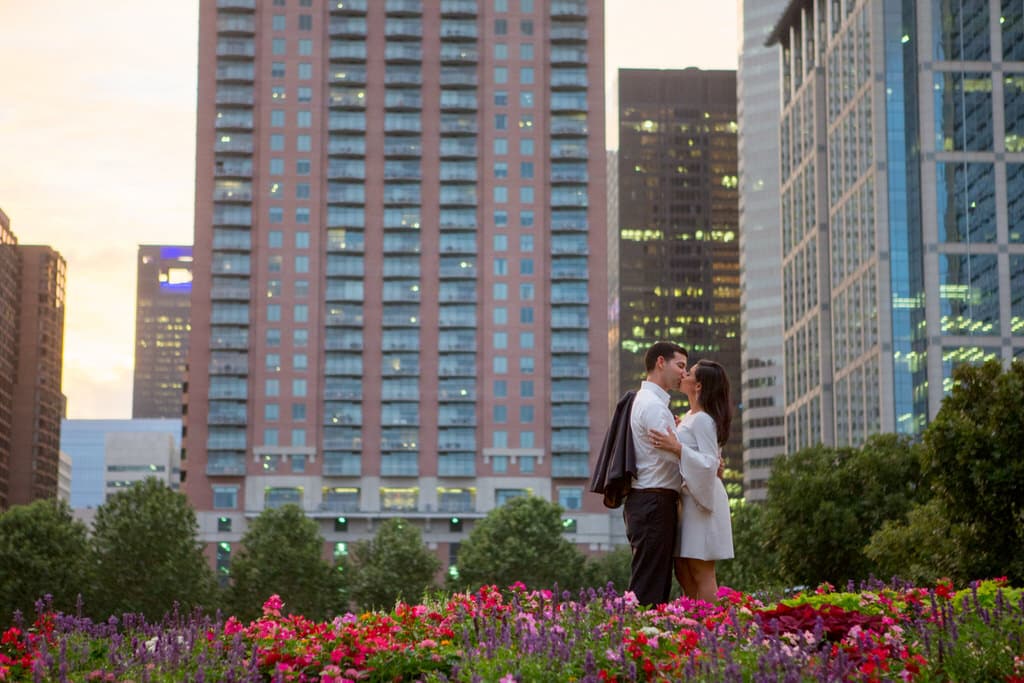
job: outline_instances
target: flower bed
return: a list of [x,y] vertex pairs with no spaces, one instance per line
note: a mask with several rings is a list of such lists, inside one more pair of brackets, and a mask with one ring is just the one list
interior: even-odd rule
[[492,586],[419,605],[398,604],[390,613],[347,614],[330,622],[315,622],[287,613],[277,595],[265,602],[263,616],[252,623],[174,616],[156,625],[130,615],[104,623],[43,611],[31,626],[14,626],[0,636],[0,681],[194,681],[201,682],[282,681],[337,683],[352,681],[468,681],[520,682],[697,680],[702,681],[999,681],[1024,683],[1024,596],[998,578],[955,591],[947,581],[931,588],[876,585],[857,592],[838,592],[829,585],[767,606],[750,595],[723,588],[715,605],[683,598],[654,609],[640,609],[631,594],[620,595],[609,589],[557,594],[514,585],[503,592]]

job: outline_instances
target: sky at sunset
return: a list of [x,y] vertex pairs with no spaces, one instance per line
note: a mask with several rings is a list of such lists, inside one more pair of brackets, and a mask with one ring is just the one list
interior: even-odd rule
[[[70,418],[124,419],[131,416],[136,260],[138,244],[190,244],[192,240],[198,0],[110,0],[27,2],[0,0],[0,44],[3,48],[0,94],[0,203],[20,244],[47,244],[58,250],[68,263],[63,382]],[[735,0],[606,0],[606,83],[609,111],[608,148],[617,147],[614,111],[618,68],[675,68],[736,69],[738,37]]]

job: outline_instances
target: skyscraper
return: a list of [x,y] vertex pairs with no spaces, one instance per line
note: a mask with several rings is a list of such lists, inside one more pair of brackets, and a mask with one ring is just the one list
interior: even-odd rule
[[182,387],[187,359],[192,268],[192,250],[190,246],[140,245],[138,255],[135,351],[132,418],[180,418],[182,410]]
[[[701,358],[719,361],[728,372],[735,404],[740,397],[740,284],[738,242],[736,72],[691,70],[619,70],[619,347],[619,393],[637,386],[644,375],[643,354],[653,342],[664,339],[678,342],[689,350],[691,362]],[[742,427],[737,414],[724,454],[731,469],[742,469]]]
[[12,453],[14,389],[17,377],[18,323],[20,279],[20,262],[17,249],[17,240],[10,228],[10,223],[6,214],[0,209],[0,512],[8,507],[10,471]]
[[340,552],[347,540],[371,536],[376,519],[399,516],[416,521],[441,558],[451,559],[476,518],[513,497],[530,492],[564,505],[571,538],[582,545],[608,542],[608,518],[597,499],[583,501],[591,453],[599,445],[608,418],[604,174],[603,14],[601,5],[580,0],[332,0],[202,0],[200,8],[197,198],[185,485],[222,567],[230,562],[231,543],[260,510],[291,502],[304,508]]
[[793,1],[785,8],[769,40],[781,48],[781,164],[786,414],[787,450],[818,443],[857,444],[876,432],[919,433],[938,410],[955,366],[993,358],[1007,361],[1024,353],[1024,144],[1024,10],[1019,3],[885,0],[846,0],[832,3]]
[[7,216],[0,210],[0,511],[14,505],[27,504],[39,498],[57,498],[58,492],[60,421],[65,411],[65,399],[61,391],[65,282],[66,265],[59,253],[46,246],[18,245]]
[[741,288],[742,387],[743,471],[745,497],[749,500],[763,500],[773,458],[785,451],[783,372],[781,243],[779,193],[779,58],[776,50],[764,44],[787,0],[738,0],[742,32],[737,79],[738,114],[739,248]]

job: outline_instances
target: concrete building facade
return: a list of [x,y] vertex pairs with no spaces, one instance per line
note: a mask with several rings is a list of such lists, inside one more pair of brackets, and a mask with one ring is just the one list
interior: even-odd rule
[[764,44],[788,0],[739,0],[738,5],[741,29],[737,92],[739,207],[739,249],[741,292],[741,323],[743,463],[744,496],[751,501],[764,500],[773,459],[785,451],[783,372],[782,289],[779,171],[779,129],[780,111],[778,50]]
[[588,549],[607,546],[611,523],[598,498],[582,496],[608,418],[604,174],[603,10],[601,4],[576,0],[505,2],[466,0],[304,0],[275,4],[243,0],[202,0],[200,9],[196,232],[185,449],[186,490],[198,509],[203,536],[222,569],[251,517],[270,507],[295,502],[320,523],[323,534],[339,552],[350,539],[372,537],[377,520],[400,516],[420,524],[429,545],[450,564],[475,520],[515,496],[531,493],[564,505],[569,537]]
[[1017,3],[983,0],[974,2],[882,0],[790,1],[768,41],[780,47],[782,236],[787,450],[815,444],[858,444],[879,431],[918,434],[939,409],[955,366],[995,358],[1005,362],[1024,353],[1024,192],[1024,9]]
[[187,360],[192,269],[192,246],[166,245],[140,245],[138,253],[134,367],[132,418],[137,419],[179,419],[182,411],[182,390]]

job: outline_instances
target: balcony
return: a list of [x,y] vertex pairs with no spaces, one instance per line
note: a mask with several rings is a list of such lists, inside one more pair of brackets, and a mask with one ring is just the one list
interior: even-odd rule
[[552,65],[586,65],[589,61],[589,57],[585,47],[564,46],[552,47],[550,60]]
[[210,413],[207,417],[207,424],[211,426],[243,426],[247,424],[248,420],[244,409],[246,403],[234,403],[234,405],[240,406],[242,410],[235,413]]
[[[359,512],[359,500],[341,499],[332,500],[328,498],[319,504],[317,512],[344,513]],[[360,470],[358,456],[355,456],[354,468],[351,463],[342,468],[346,471],[333,471],[338,467],[332,463],[330,467],[332,471],[328,471],[329,467],[327,460],[324,461],[324,474],[328,474],[338,476],[359,476]]]
[[572,143],[561,141],[552,141],[551,157],[554,159],[587,159],[589,155],[587,146],[585,142]]
[[366,131],[366,117],[365,113],[359,112],[332,112],[329,117],[328,125],[329,131],[335,132],[357,132],[361,133]]
[[366,85],[367,81],[367,72],[366,68],[360,65],[339,65],[331,72],[331,80],[333,84],[352,85]]
[[586,364],[576,365],[560,364],[553,362],[551,370],[551,378],[586,378],[590,376],[589,368]]
[[330,326],[353,327],[363,327],[363,312],[361,306],[342,306],[340,307],[331,307],[325,317],[325,324]]
[[585,73],[581,74],[573,73],[565,73],[558,70],[553,70],[551,74],[550,84],[552,89],[565,90],[585,90],[588,85],[588,79]]
[[367,55],[366,43],[362,42],[357,43],[332,43],[329,48],[329,58],[333,61],[346,61],[365,62]]
[[[478,133],[478,125],[475,117],[463,116],[455,118],[448,118],[442,117],[440,125],[440,131],[442,134],[471,135]],[[472,179],[476,177],[474,172]]]
[[222,105],[239,105],[252,106],[254,103],[254,96],[251,87],[244,90],[235,90],[227,88],[218,88],[215,97],[215,103]]
[[214,151],[219,152],[253,153],[253,144],[250,136],[220,135],[215,142]]
[[477,0],[441,0],[441,12],[442,16],[476,16],[478,12]]
[[442,138],[440,146],[440,153],[441,157],[477,157],[476,139]]
[[413,43],[396,43],[392,42],[385,45],[385,62],[413,62],[417,63],[421,62],[423,57],[422,48],[419,44]]
[[588,403],[590,399],[589,391],[561,390],[552,390],[551,395],[552,402],[567,402]]
[[584,18],[587,16],[586,0],[557,0],[551,4],[550,15],[553,18],[561,18],[565,17]]
[[328,154],[335,155],[365,156],[366,148],[366,144],[365,139],[360,137],[340,138],[331,136],[328,141]]
[[250,295],[250,289],[248,284],[239,285],[214,284],[211,289],[211,300],[224,300],[245,301],[249,299]]
[[361,89],[343,88],[332,88],[329,93],[328,98],[328,106],[333,108],[350,109],[366,109],[366,95],[365,90]]
[[441,189],[439,203],[444,206],[460,205],[467,206],[475,206],[477,203],[477,195],[474,184],[467,186],[442,186]]
[[385,70],[385,84],[396,86],[417,86],[422,85],[422,73],[417,69],[411,69],[407,67],[389,68]]
[[331,14],[366,14],[368,7],[368,0],[331,0],[329,3]]
[[218,57],[235,57],[251,59],[255,56],[255,45],[250,41],[243,42],[222,42],[217,44],[216,53]]
[[456,21],[442,20],[441,28],[440,32],[442,40],[476,41],[478,35],[478,29],[475,21]]
[[391,234],[385,233],[383,243],[383,252],[389,254],[417,254],[421,252],[421,242],[418,234]]
[[237,454],[209,454],[206,466],[206,474],[209,476],[240,476],[246,474],[246,457],[244,453]]
[[[233,333],[218,333],[212,336],[210,346],[210,350],[246,350],[248,347],[248,335],[247,330],[238,330]],[[240,397],[232,396],[227,398],[245,398],[244,394]]]
[[254,80],[254,69],[250,63],[219,63],[216,68],[216,78],[218,82],[235,82],[252,83]]
[[417,39],[422,38],[423,32],[423,27],[421,21],[409,20],[398,20],[388,19],[385,24],[385,34],[387,38],[394,39]]
[[248,353],[233,353],[231,354],[222,354],[218,357],[211,358],[208,368],[210,374],[225,375],[248,375]]
[[385,138],[384,149],[384,153],[386,157],[394,158],[409,157],[420,157],[422,150],[421,144],[418,138],[391,139]]
[[442,358],[438,368],[438,373],[439,377],[476,377],[476,368],[475,364],[470,364],[447,362]]
[[332,17],[329,23],[329,34],[333,37],[361,37],[365,38],[367,34],[367,22],[365,18],[343,17]]
[[569,339],[565,340],[552,340],[551,345],[551,349],[552,353],[587,353],[589,350],[589,343],[585,338],[578,340]]
[[414,15],[418,16],[422,14],[422,0],[386,0],[385,6],[385,10],[388,15]]
[[255,33],[255,22],[253,17],[249,16],[224,16],[217,19],[217,28],[218,34],[246,34],[251,35]]
[[476,64],[480,58],[476,45],[447,43],[442,43],[440,57],[442,63],[449,64]]
[[585,42],[588,38],[588,33],[584,24],[562,23],[553,23],[549,33],[550,40],[553,42]]
[[471,279],[477,277],[477,268],[475,262],[471,259],[462,259],[446,257],[441,260],[439,273],[441,278],[446,279]]
[[442,69],[440,76],[440,85],[443,87],[453,87],[457,88],[464,87],[475,87],[478,83],[478,77],[475,69],[470,70],[462,69]]
[[551,471],[553,477],[566,478],[589,478],[590,472],[588,461],[588,456],[584,454],[568,454],[564,455],[558,454],[553,454],[551,460]]
[[217,0],[216,5],[218,9],[246,11],[255,11],[256,7],[256,0]]
[[438,392],[438,399],[443,402],[472,402],[476,400],[477,394],[475,387],[470,385],[463,388],[452,390],[447,390],[440,388]]
[[551,131],[552,135],[557,136],[565,135],[582,136],[587,135],[589,129],[586,119],[567,119],[553,116],[551,124]]
[[460,91],[441,91],[440,105],[442,110],[477,110],[477,97],[475,93],[464,92]]

